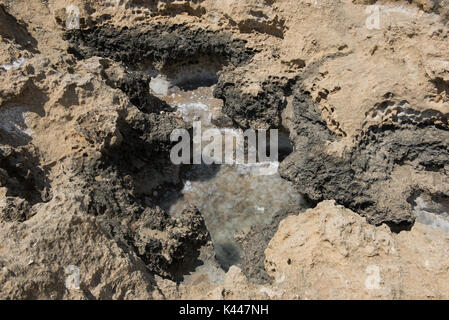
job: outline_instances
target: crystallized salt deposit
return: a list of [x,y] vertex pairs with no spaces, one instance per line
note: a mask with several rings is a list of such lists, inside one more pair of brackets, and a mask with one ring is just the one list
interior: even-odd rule
[[184,121],[188,122],[201,121],[203,125],[209,125],[211,121],[211,115],[210,108],[206,105],[202,103],[187,103],[185,104],[178,104],[176,107],[178,112],[182,117]]
[[415,199],[416,206],[414,207],[414,211],[417,217],[417,222],[432,226],[432,227],[439,228],[449,233],[449,209],[440,203],[432,203],[432,201],[421,196],[420,196]]
[[11,65],[1,65],[0,68],[2,68],[7,71],[11,69],[14,69],[19,67],[23,65],[27,60],[26,58],[20,58],[17,60],[13,61]]
[[157,77],[151,79],[150,83],[150,87],[153,92],[157,95],[161,95],[163,96],[167,95],[170,87],[170,82],[162,76],[158,75]]
[[269,176],[277,174],[280,163],[276,161],[267,161],[265,162],[251,163],[241,164],[237,165],[237,171],[241,174],[250,174],[254,176]]
[[0,128],[6,131],[11,134],[22,136],[32,136],[32,131],[26,124],[27,120],[27,116],[29,112],[29,108],[25,106],[19,106],[15,107],[0,107]]

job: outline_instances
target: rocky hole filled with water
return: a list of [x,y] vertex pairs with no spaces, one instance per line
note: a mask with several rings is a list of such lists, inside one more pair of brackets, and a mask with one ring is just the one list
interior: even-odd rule
[[[254,174],[257,164],[230,165],[226,164],[216,164],[208,165],[203,163],[191,166],[183,177],[183,186],[181,190],[176,189],[167,191],[161,199],[160,206],[172,215],[176,215],[188,207],[193,206],[199,208],[205,219],[206,224],[211,236],[219,263],[226,270],[232,265],[240,264],[242,252],[234,237],[240,233],[249,231],[251,227],[269,224],[276,213],[281,210],[296,208],[300,210],[306,206],[304,199],[294,188],[292,184],[282,179],[277,171],[273,174],[267,175],[260,175]],[[222,101],[213,97],[214,83],[211,71],[206,69],[201,70],[201,66],[195,65],[190,68],[185,67],[179,70],[180,75],[173,78],[159,74],[152,77],[150,87],[155,95],[166,102],[174,108],[176,113],[186,122],[201,121],[202,128],[217,128],[224,133],[236,133],[237,129],[230,120],[222,112]],[[294,150],[287,133],[281,133],[278,138],[279,142],[279,156],[281,160]],[[181,74],[187,74],[185,80]]]
[[[127,74],[125,80],[115,81],[111,76],[110,85],[124,91],[135,106],[152,117],[176,116],[191,131],[192,125],[199,122],[204,129],[217,129],[225,136],[237,136],[242,128],[223,112],[224,100],[215,92],[221,77],[239,65],[245,64],[254,53],[245,46],[245,42],[238,39],[230,39],[228,35],[201,29],[193,30],[179,26],[164,25],[155,30],[143,30],[103,28],[73,32],[66,35],[72,45],[68,50],[81,60],[94,56],[100,56],[118,61],[124,64]],[[281,129],[275,142],[278,144],[277,160],[262,163],[228,164],[199,164],[174,166],[170,163],[168,148],[159,156],[162,169],[157,174],[162,182],[152,183],[157,167],[154,160],[148,161],[141,155],[141,173],[136,173],[139,192],[146,206],[159,207],[174,218],[182,218],[183,213],[193,207],[199,208],[210,236],[218,265],[200,256],[193,266],[175,272],[185,279],[196,268],[202,272],[207,272],[213,281],[221,282],[224,273],[216,268],[227,271],[230,266],[240,264],[245,253],[238,239],[254,228],[274,224],[274,217],[281,212],[300,212],[308,206],[300,193],[294,187],[292,183],[282,179],[278,172],[279,163],[295,150],[287,130]],[[130,50],[125,42],[119,39],[130,37],[141,43],[138,50]],[[262,169],[268,167],[273,171],[268,175],[256,174]],[[265,147],[270,154],[270,143]],[[173,44],[169,51],[166,47]],[[203,140],[203,147],[208,143]]]

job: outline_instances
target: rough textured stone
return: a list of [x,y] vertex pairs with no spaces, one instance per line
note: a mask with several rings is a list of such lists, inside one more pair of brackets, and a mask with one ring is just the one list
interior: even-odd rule
[[[449,198],[449,101],[448,8],[446,0],[383,1],[324,0],[172,1],[0,0],[0,213],[0,298],[25,299],[166,299],[170,298],[235,299],[264,298],[279,299],[417,298],[436,299],[446,298],[448,237],[441,229],[433,229],[416,222],[415,210],[424,210],[443,218]],[[171,217],[160,208],[166,189],[182,190],[186,166],[174,166],[169,159],[171,131],[181,128],[190,129],[169,106],[148,89],[152,77],[160,73],[172,76],[192,71],[192,66],[203,66],[209,73],[206,83],[215,85],[214,96],[223,101],[222,118],[216,121],[242,128],[278,128],[289,132],[294,151],[281,164],[279,173],[318,207],[296,216],[299,210],[280,211],[270,226],[252,229],[240,237],[244,257],[240,266],[232,266],[226,274],[217,268],[213,245],[200,211],[192,207]],[[65,282],[69,265],[80,268],[80,289],[68,290]],[[80,30],[67,30],[68,5],[78,6],[80,13]],[[367,28],[368,5],[377,5],[380,13],[379,28]],[[192,77],[180,87],[188,91],[197,84]],[[379,270],[381,281],[368,278]]]

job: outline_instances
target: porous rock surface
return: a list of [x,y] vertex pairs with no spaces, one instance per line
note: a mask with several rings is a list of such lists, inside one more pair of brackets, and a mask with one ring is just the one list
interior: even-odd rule
[[[23,299],[280,298],[298,299],[367,298],[447,298],[448,244],[447,233],[415,222],[414,201],[419,194],[446,204],[449,196],[449,100],[448,4],[445,0],[384,1],[348,0],[181,1],[1,0],[0,5],[0,223],[0,298]],[[190,64],[205,64],[216,73],[215,97],[223,100],[223,112],[237,128],[278,128],[288,132],[295,149],[280,165],[280,173],[317,207],[299,215],[294,212],[280,213],[270,226],[239,236],[245,255],[240,266],[231,266],[222,285],[206,274],[194,272],[199,263],[216,266],[212,243],[201,213],[193,207],[171,218],[158,206],[167,188],[182,188],[184,166],[174,166],[169,160],[171,131],[178,128],[191,128],[174,113],[171,107],[148,91],[150,72],[171,73]],[[80,272],[80,289],[67,289],[66,282],[68,266],[76,266]],[[70,5],[80,10],[79,30],[69,30],[66,23],[71,17]],[[379,13],[379,23],[373,27],[366,21],[375,12]],[[180,281],[192,272],[189,281]]]

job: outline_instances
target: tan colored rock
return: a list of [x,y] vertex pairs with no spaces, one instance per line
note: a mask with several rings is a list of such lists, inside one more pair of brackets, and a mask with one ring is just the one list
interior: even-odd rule
[[279,287],[286,290],[291,294],[295,292],[303,299],[447,299],[449,291],[449,277],[447,273],[449,266],[449,236],[439,230],[418,223],[410,232],[392,233],[387,226],[377,227],[367,224],[365,220],[353,212],[335,204],[333,201],[326,201],[298,216],[292,216],[281,222],[279,229],[266,251],[266,270],[275,279]]
[[[23,223],[2,223],[0,227],[0,292],[0,299],[147,299],[152,298],[153,287],[152,277],[146,269],[144,264],[134,255],[124,252],[120,246],[106,234],[93,218],[81,212],[79,199],[66,199],[66,204],[62,207],[58,204],[56,196],[55,201],[41,206],[36,215],[32,218]],[[77,286],[77,276],[79,281]]]

